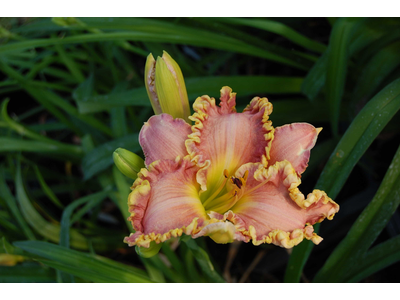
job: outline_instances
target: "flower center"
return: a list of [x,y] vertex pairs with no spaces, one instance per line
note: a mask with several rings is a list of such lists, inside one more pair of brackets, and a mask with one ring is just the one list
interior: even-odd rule
[[245,188],[248,175],[248,171],[247,170],[243,176],[238,178],[234,176],[229,176],[229,172],[226,168],[223,173],[224,179],[222,183],[214,193],[206,199],[203,203],[206,212],[213,211],[217,212],[222,214],[229,210],[240,198],[244,193]]

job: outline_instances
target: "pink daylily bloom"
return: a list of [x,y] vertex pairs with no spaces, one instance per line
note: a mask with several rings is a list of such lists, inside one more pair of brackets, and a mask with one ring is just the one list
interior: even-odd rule
[[125,238],[125,242],[132,246],[148,247],[152,241],[160,243],[183,234],[190,235],[194,238],[208,236],[218,243],[227,243],[237,240],[247,242],[251,240],[253,244],[272,243],[281,247],[290,248],[298,244],[305,238],[318,244],[323,240],[315,232],[312,225],[327,218],[331,220],[340,207],[324,192],[316,189],[305,197],[298,188],[301,174],[305,171],[310,155],[310,151],[315,144],[320,129],[306,123],[296,123],[274,128],[269,118],[272,111],[272,105],[267,98],[254,97],[242,113],[237,113],[235,107],[235,95],[229,87],[223,87],[221,91],[220,106],[216,106],[215,99],[207,96],[198,97],[193,105],[195,113],[189,118],[196,123],[192,127],[181,119],[173,119],[169,114],[153,115],[141,130],[139,140],[146,157],[145,163],[148,169],[142,169],[133,185],[128,201],[131,222],[136,232]]

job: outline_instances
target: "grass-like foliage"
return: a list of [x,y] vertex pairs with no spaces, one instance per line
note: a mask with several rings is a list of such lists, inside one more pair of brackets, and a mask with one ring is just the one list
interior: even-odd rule
[[[0,282],[327,282],[383,282],[400,280],[398,273],[388,276],[390,270],[397,270],[400,258],[400,152],[399,148],[400,134],[400,19],[394,18],[153,18],[0,18],[0,25]],[[132,180],[121,174],[113,164],[112,154],[119,146],[144,157],[137,138],[141,127],[153,113],[144,84],[144,68],[147,54],[161,55],[164,49],[179,63],[184,75],[190,103],[205,93],[218,99],[221,86],[229,85],[238,96],[238,112],[255,96],[267,96],[275,108],[271,116],[275,126],[296,122],[307,122],[323,128],[302,181],[302,189],[307,195],[314,187],[326,191],[341,207],[335,218],[316,227],[324,241],[315,247],[308,240],[289,251],[272,245],[254,246],[250,243],[215,244],[209,238],[189,239],[185,236],[167,241],[156,256],[144,259],[122,241],[131,231],[127,201]]]

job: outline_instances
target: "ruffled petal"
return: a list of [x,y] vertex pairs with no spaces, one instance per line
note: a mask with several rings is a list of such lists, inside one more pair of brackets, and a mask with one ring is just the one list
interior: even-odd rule
[[143,126],[139,135],[139,142],[142,147],[145,157],[145,161],[146,167],[156,160],[165,159],[173,160],[178,156],[183,157],[187,155],[187,152],[185,146],[185,141],[191,132],[191,126],[182,119],[173,119],[173,117],[168,114],[153,115]]
[[288,160],[292,165],[298,174],[303,173],[307,167],[310,155],[310,150],[314,147],[318,135],[322,128],[317,128],[307,123],[294,123],[275,128],[274,138],[272,142],[269,165],[273,165],[278,161]]
[[301,181],[289,161],[281,161],[266,169],[261,163],[255,164],[251,163],[244,165],[236,172],[235,176],[239,177],[249,170],[249,175],[244,192],[239,201],[231,208],[231,212],[225,214],[223,219],[231,221],[244,236],[251,238],[254,245],[258,245],[262,243],[272,243],[289,249],[306,238],[317,244],[323,239],[314,233],[312,225],[325,219],[332,219],[335,213],[339,210],[339,206],[322,191],[316,190],[309,194],[306,199],[297,187]]
[[221,244],[231,243],[235,239],[236,231],[236,227],[230,222],[215,222],[217,223],[212,223],[204,227],[200,232],[193,236],[195,238],[202,236],[208,236],[215,242]]
[[137,245],[145,247],[149,247],[151,241],[158,243],[163,242],[172,237],[181,236],[183,232],[188,235],[196,234],[202,228],[204,221],[208,218],[198,196],[198,192],[199,186],[195,179],[195,175],[198,169],[191,161],[189,157],[182,159],[178,157],[175,161],[169,160],[162,160],[154,162],[149,166],[149,170],[142,169],[132,187],[132,191],[129,196],[128,200],[129,210],[131,214],[129,218],[136,232],[125,238],[124,242],[128,243],[130,246]]
[[196,124],[192,126],[192,131],[185,143],[188,152],[193,160],[204,169],[198,171],[197,178],[203,191],[208,190],[201,195],[203,202],[209,196],[213,194],[224,181],[223,172],[226,168],[231,176],[242,164],[249,162],[267,162],[269,155],[269,150],[273,137],[273,129],[271,121],[269,121],[269,115],[272,111],[272,104],[265,98],[255,97],[243,113],[236,113],[235,104],[235,100],[236,94],[228,87],[221,88],[220,107],[217,106],[214,98],[204,96],[197,98],[193,106],[195,112],[192,117],[188,117]]

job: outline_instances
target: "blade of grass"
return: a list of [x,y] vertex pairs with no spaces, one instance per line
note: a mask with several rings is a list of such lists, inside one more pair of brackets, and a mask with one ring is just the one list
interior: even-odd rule
[[[355,276],[356,278],[360,276],[355,269],[358,269],[360,263],[364,262],[364,267],[369,262],[365,260],[364,254],[373,243],[384,228],[392,215],[396,210],[400,203],[400,186],[398,183],[400,179],[400,147],[399,147],[377,192],[372,200],[359,216],[345,238],[340,243],[314,278],[314,282],[345,282]],[[379,248],[371,253],[376,254],[380,254],[376,252],[383,248]],[[379,260],[375,257],[375,264],[379,264]],[[367,255],[368,259],[372,257]]]
[[76,160],[81,158],[83,154],[82,149],[78,146],[72,146],[66,150],[64,147],[60,147],[56,145],[45,142],[35,141],[28,141],[14,138],[4,137],[0,137],[0,152],[19,151],[31,152],[48,153],[67,156]]
[[369,62],[365,65],[361,72],[356,85],[354,89],[353,96],[354,100],[366,99],[373,95],[373,93],[379,86],[388,75],[400,65],[400,56],[398,55],[400,52],[400,42],[398,41],[387,46],[383,48],[373,56]]
[[64,208],[64,207],[60,201],[56,196],[49,186],[48,186],[39,170],[38,166],[36,165],[34,165],[34,170],[37,178],[42,188],[42,189],[49,199],[57,206],[62,209]]
[[143,271],[136,268],[118,263],[100,256],[88,254],[73,250],[46,242],[34,241],[23,241],[19,242],[13,242],[14,245],[28,252],[41,257],[38,261],[57,269],[91,281],[98,282],[151,282]]
[[358,18],[341,18],[336,21],[332,31],[329,43],[329,47],[327,57],[326,93],[326,96],[330,112],[332,131],[336,138],[338,135],[338,125],[341,99],[342,100],[346,78],[347,69],[347,65],[349,58],[349,45],[353,35],[356,25],[360,22]]
[[[359,51],[364,49],[370,45],[393,28],[384,22],[384,24],[376,24],[376,19],[372,18],[366,20],[360,19],[359,22],[363,22],[363,26],[356,25],[355,31],[349,45],[349,57],[355,56]],[[326,82],[329,46],[327,50],[323,54],[308,73],[302,85],[302,91],[311,101],[315,101],[319,93],[324,86]],[[334,26],[337,26],[336,22],[340,19],[336,19]]]
[[160,22],[160,26],[156,28],[158,32],[144,31],[138,31],[118,32],[98,33],[86,34],[70,36],[62,38],[34,39],[11,43],[0,46],[0,54],[6,54],[12,52],[31,48],[51,46],[61,44],[67,44],[84,43],[108,41],[120,40],[148,42],[168,43],[187,44],[191,45],[217,49],[237,52],[267,59],[275,61],[302,69],[307,69],[302,65],[293,60],[288,59],[274,53],[269,52],[255,46],[252,46],[235,39],[214,33],[201,30],[197,30],[190,28],[187,30],[181,27],[177,26],[168,32],[166,32],[166,27],[168,23],[164,22]]
[[[185,275],[184,277],[185,271],[185,269],[179,258],[173,250],[171,249],[170,244],[166,243],[163,243],[162,246],[162,251],[166,256],[173,267],[179,274],[183,275],[183,279],[186,279]],[[187,280],[184,281],[187,282]]]
[[[80,206],[88,202],[95,206],[99,204],[107,195],[109,191],[102,191],[97,193],[86,196],[76,200],[67,206],[64,210],[62,216],[60,225],[61,225],[60,233],[60,237],[59,244],[64,247],[69,248],[70,242],[70,227],[74,224],[71,220],[71,216],[74,210]],[[89,205],[86,209],[90,208]],[[82,215],[82,213],[79,214]],[[85,213],[87,212],[82,212]]]
[[347,282],[358,282],[367,277],[381,270],[386,267],[395,263],[400,260],[400,235],[387,241],[383,242],[369,250],[358,263],[352,271],[350,276],[345,277]]
[[191,251],[193,254],[201,269],[212,281],[213,282],[221,283],[225,282],[223,278],[216,272],[212,263],[207,253],[204,249],[200,248],[194,240],[188,236],[184,236],[182,239]]
[[[64,247],[69,248],[70,238],[70,227],[74,224],[71,220],[71,216],[74,210],[78,207],[88,202],[94,205],[98,205],[107,195],[107,191],[103,191],[98,193],[87,196],[74,201],[65,208],[63,212],[60,225],[61,225],[60,233],[60,237],[59,244]],[[74,277],[69,274],[65,274],[64,272],[59,272],[58,277],[61,282],[75,282]]]
[[183,274],[181,274],[170,268],[160,259],[159,255],[156,255],[149,258],[147,258],[147,261],[162,272],[165,276],[167,278],[176,283],[183,283],[184,281]]
[[116,187],[117,185],[118,193],[117,197],[118,201],[118,206],[124,219],[128,229],[132,231],[132,227],[131,224],[128,220],[130,216],[130,214],[128,204],[128,198],[130,191],[131,193],[130,187],[125,176],[118,170],[116,166],[113,166],[113,176]]
[[[17,166],[17,171],[15,179],[17,198],[22,214],[25,219],[29,224],[37,232],[42,236],[52,241],[57,242],[59,241],[60,226],[55,225],[46,221],[35,209],[28,198],[24,188],[22,179],[20,162],[18,159]],[[71,243],[74,248],[83,249],[87,249],[87,243],[85,237],[75,231],[71,231]]]
[[28,225],[23,216],[17,205],[17,201],[16,200],[10,191],[6,183],[4,176],[4,169],[0,167],[0,194],[7,204],[11,212],[27,238],[31,240],[35,240],[35,236]]
[[318,42],[314,41],[299,33],[294,30],[288,26],[282,23],[275,21],[264,19],[235,18],[217,18],[218,21],[225,23],[239,25],[243,25],[261,29],[270,32],[280,35],[301,46],[312,51],[321,53],[326,50],[326,46]]
[[55,48],[64,64],[79,83],[83,82],[85,79],[84,75],[76,64],[74,60],[69,55],[62,46],[58,44],[59,45],[55,45]]
[[37,263],[28,262],[21,265],[10,267],[0,267],[0,283],[40,283],[49,282],[47,283],[55,282],[55,275],[53,270],[49,268],[45,268]]

